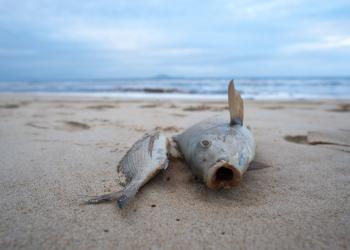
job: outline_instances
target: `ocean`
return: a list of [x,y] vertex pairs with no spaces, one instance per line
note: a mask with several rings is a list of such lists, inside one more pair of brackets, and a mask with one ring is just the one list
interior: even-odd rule
[[[195,98],[212,98],[217,99],[226,98],[227,89],[227,85],[230,78],[185,78],[156,77],[152,78],[119,79],[97,80],[82,80],[50,81],[0,81],[0,93],[28,93],[43,94],[76,95],[109,96],[114,96],[124,98],[186,98],[190,99]],[[276,99],[350,99],[350,77],[331,77],[287,78],[268,77],[254,78],[235,78],[235,85],[245,99],[269,100]]]

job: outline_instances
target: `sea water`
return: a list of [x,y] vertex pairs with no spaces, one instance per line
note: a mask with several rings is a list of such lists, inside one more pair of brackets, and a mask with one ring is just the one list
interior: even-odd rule
[[[231,78],[186,78],[157,77],[153,78],[116,79],[94,80],[36,81],[0,81],[0,92],[5,93],[25,93],[48,94],[83,95],[106,96],[114,96],[128,98],[226,98],[227,88],[228,82]],[[241,93],[243,98],[250,99],[350,99],[350,77],[318,77],[298,78],[292,77],[286,78],[269,77],[253,78],[255,77],[235,78],[235,86]]]

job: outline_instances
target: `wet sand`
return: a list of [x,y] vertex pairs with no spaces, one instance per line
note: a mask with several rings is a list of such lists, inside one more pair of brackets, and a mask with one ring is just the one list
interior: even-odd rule
[[116,171],[116,165],[131,145],[146,132],[155,128],[161,129],[169,136],[179,132],[200,120],[216,114],[228,114],[225,102],[154,101],[125,101],[102,98],[84,98],[19,95],[0,95],[0,249],[236,249],[347,249],[350,245],[350,101],[247,101],[245,109],[245,123],[251,127],[257,142],[257,159],[273,167],[247,172],[242,185],[234,189],[215,191],[209,190],[192,175],[182,162],[173,162],[167,171],[160,174],[140,191],[133,202],[124,210],[118,209],[114,203],[95,205],[81,205],[85,199],[80,195],[94,195],[121,189],[121,180]]

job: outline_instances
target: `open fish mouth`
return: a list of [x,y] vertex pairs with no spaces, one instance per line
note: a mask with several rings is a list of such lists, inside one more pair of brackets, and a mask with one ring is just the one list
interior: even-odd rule
[[211,167],[210,166],[208,173],[206,183],[208,187],[213,189],[224,188],[228,188],[239,185],[242,179],[242,175],[240,171],[234,166],[226,161],[222,160],[217,162]]

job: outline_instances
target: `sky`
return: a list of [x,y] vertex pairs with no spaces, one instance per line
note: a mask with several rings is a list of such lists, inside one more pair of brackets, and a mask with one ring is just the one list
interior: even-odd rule
[[28,0],[22,1],[0,0],[0,80],[91,79],[98,79],[146,77],[162,74],[174,76],[198,77],[291,76],[350,76],[350,0],[265,0],[219,0],[215,1],[185,0],[172,1],[162,0],[139,1],[123,0],[101,0],[97,1],[83,0]]

